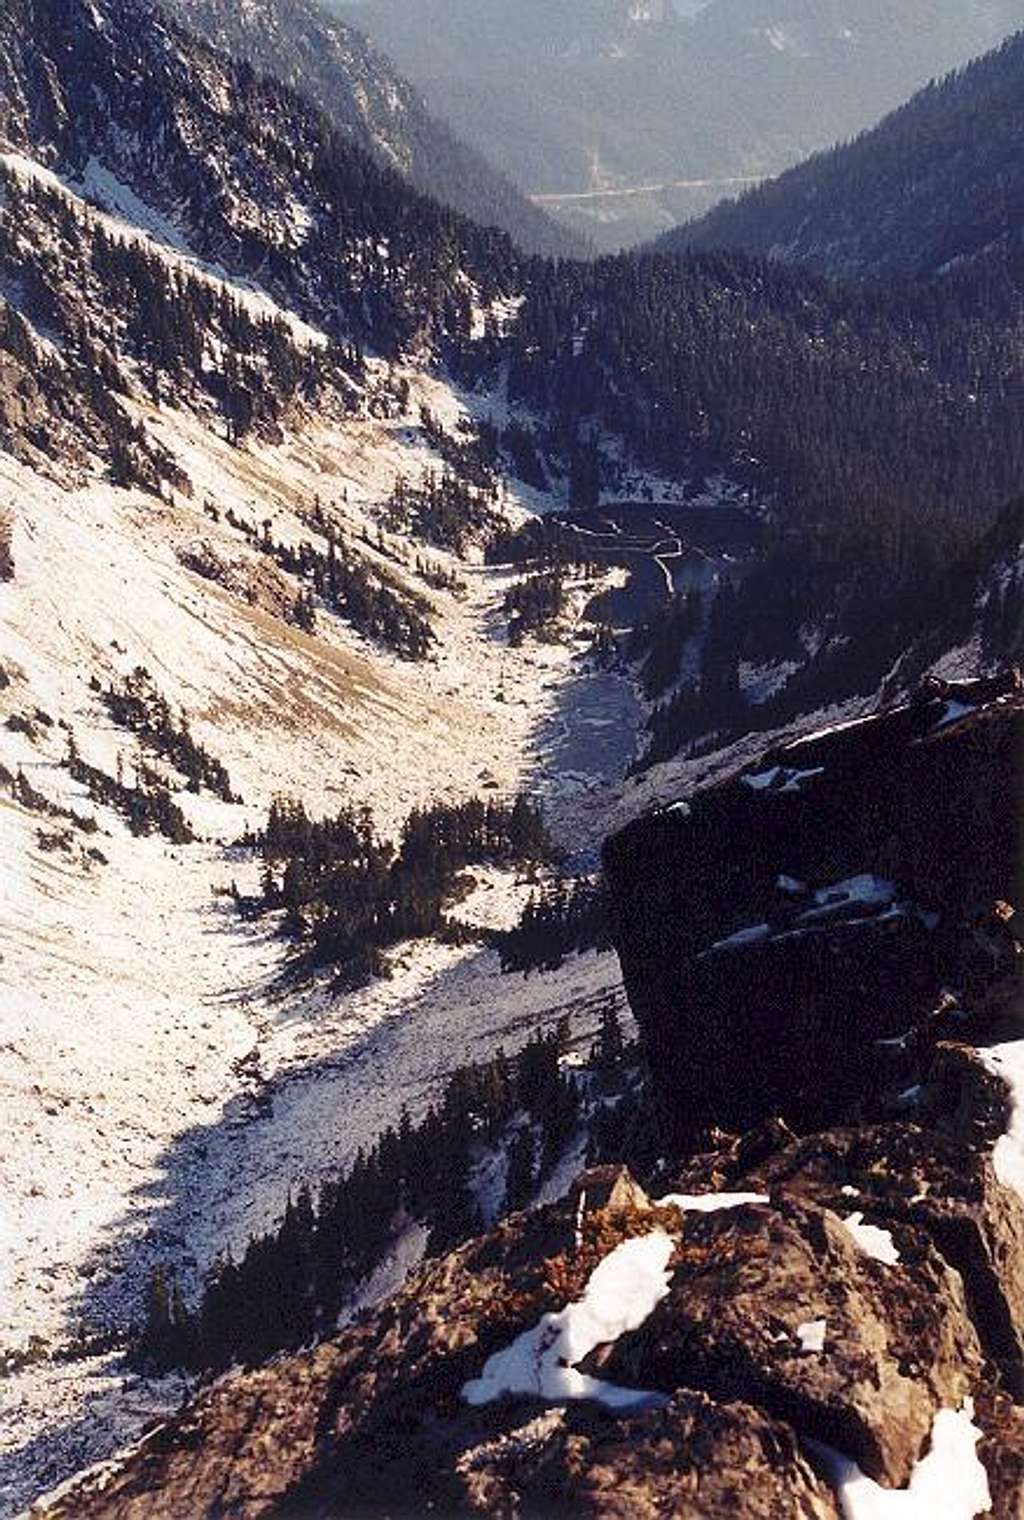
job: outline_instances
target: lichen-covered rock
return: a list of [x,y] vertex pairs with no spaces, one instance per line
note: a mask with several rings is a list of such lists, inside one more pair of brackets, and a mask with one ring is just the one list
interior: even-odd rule
[[894,1487],[904,1485],[927,1440],[938,1408],[959,1407],[981,1376],[982,1358],[958,1277],[925,1241],[916,1243],[895,1266],[868,1257],[838,1217],[825,1210],[781,1199],[727,1213],[687,1216],[680,1258],[670,1292],[640,1331],[619,1341],[605,1360],[601,1373],[612,1381],[672,1392],[681,1387],[702,1388],[717,1399],[745,1399],[791,1423],[797,1430],[844,1452],[875,1479]]
[[906,1123],[836,1129],[800,1141],[766,1161],[747,1177],[744,1185],[774,1191],[847,1215],[860,1213],[868,1224],[889,1229],[897,1246],[910,1252],[927,1239],[962,1278],[967,1307],[985,1353],[1008,1388],[1019,1396],[1024,1388],[1024,1205],[1018,1195],[998,1181],[992,1164],[983,1104],[993,1098],[983,1079],[976,1090],[982,1107],[973,1121],[961,1112],[960,1123],[980,1135],[981,1143],[968,1143],[949,1130]]
[[839,1520],[834,1495],[811,1468],[791,1428],[747,1404],[718,1404],[703,1394],[682,1392],[663,1410],[616,1422],[590,1408],[549,1411],[496,1439],[464,1452],[457,1465],[471,1511],[508,1520],[553,1520],[560,1516],[605,1517],[609,1520],[657,1520],[669,1514],[679,1520],[701,1520],[718,1516],[749,1520]]
[[988,1475],[992,1505],[991,1512],[993,1520],[1021,1520],[1024,1515],[1024,1409],[1003,1392],[986,1388],[981,1390],[975,1401],[975,1419],[983,1433],[978,1449]]

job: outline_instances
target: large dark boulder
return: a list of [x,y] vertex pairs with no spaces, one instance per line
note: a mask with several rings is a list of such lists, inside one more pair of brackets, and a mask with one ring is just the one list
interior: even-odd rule
[[1024,715],[1015,689],[997,698],[989,686],[927,693],[908,707],[775,749],[747,772],[637,821],[605,844],[604,861],[612,898],[616,945],[671,1141],[684,1146],[708,1124],[743,1129],[774,1113],[804,1129],[834,1122],[861,1099],[872,1103],[891,1075],[892,1041],[925,1025],[951,985],[981,1007],[987,982],[1006,971],[1004,947],[980,921],[997,901],[1022,902],[1021,796]]

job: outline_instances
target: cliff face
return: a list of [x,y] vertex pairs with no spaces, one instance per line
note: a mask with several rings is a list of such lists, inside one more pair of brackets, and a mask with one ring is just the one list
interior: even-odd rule
[[914,1030],[942,1035],[980,1013],[1011,947],[990,912],[997,901],[1021,902],[1020,793],[1024,714],[1017,692],[977,685],[922,692],[912,706],[809,737],[768,754],[754,770],[635,823],[606,844],[605,863],[616,908],[616,938],[631,1003],[640,1025],[665,1123],[675,1142],[687,1142],[709,1123],[740,1128],[775,1112],[802,1126],[827,1123],[897,1079]]

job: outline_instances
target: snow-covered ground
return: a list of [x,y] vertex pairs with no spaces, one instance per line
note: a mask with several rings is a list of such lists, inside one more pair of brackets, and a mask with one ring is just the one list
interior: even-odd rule
[[[150,1262],[173,1262],[190,1285],[218,1250],[277,1220],[292,1182],[332,1172],[401,1112],[423,1108],[455,1065],[516,1045],[568,1008],[581,1038],[596,1029],[604,1001],[623,998],[615,956],[581,956],[554,975],[502,977],[493,952],[425,943],[396,952],[392,977],[350,996],[281,987],[282,942],[234,913],[227,889],[255,885],[254,863],[232,843],[263,820],[275,794],[302,797],[313,814],[366,804],[383,832],[393,834],[412,807],[429,801],[535,790],[567,852],[586,852],[597,835],[578,821],[628,758],[637,708],[625,681],[587,670],[581,640],[507,647],[501,606],[510,573],[427,553],[459,574],[463,592],[431,591],[415,578],[412,545],[376,541],[376,520],[399,472],[412,480],[437,463],[414,423],[421,402],[453,426],[468,404],[443,382],[415,375],[408,419],[311,423],[281,445],[233,449],[191,415],[164,412],[145,419],[187,469],[195,491],[165,501],[97,484],[68,493],[0,454],[0,510],[13,516],[15,580],[4,586],[0,635],[0,764],[52,805],[97,820],[94,834],[0,792],[0,1097],[6,1121],[0,1173],[0,1296],[5,1307],[2,1350],[66,1345],[82,1327],[123,1329],[138,1313]],[[121,1373],[102,1357],[30,1368],[0,1382],[0,1513],[135,1433],[173,1389],[121,1388]],[[70,744],[109,774],[133,775],[137,741],[113,726],[97,692],[141,665],[229,773],[240,806],[181,791],[177,799],[200,839],[188,845],[132,836],[111,809],[92,803],[62,765]],[[226,518],[270,524],[279,542],[308,538],[315,499],[354,545],[431,601],[439,645],[431,660],[413,665],[380,650],[323,610],[313,637],[279,615],[289,582]],[[512,923],[530,888],[511,874],[484,870],[462,913],[488,924]],[[182,561],[201,546],[231,570],[222,583],[202,577]],[[514,517],[528,506],[509,490],[505,504]],[[593,588],[580,585],[572,603],[579,611]]]
[[1014,1040],[997,1045],[981,1052],[987,1067],[1007,1085],[1010,1095],[1010,1117],[1007,1131],[997,1142],[993,1155],[993,1162],[997,1176],[1003,1184],[1014,1189],[1024,1200],[1024,1040]]

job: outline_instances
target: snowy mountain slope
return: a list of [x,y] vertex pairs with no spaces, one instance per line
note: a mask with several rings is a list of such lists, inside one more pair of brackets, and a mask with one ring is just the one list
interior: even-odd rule
[[587,246],[553,221],[486,160],[455,137],[441,116],[433,117],[415,91],[361,35],[311,0],[260,0],[259,4],[236,4],[229,0],[173,0],[173,7],[186,25],[225,51],[249,60],[257,70],[274,75],[307,96],[354,140],[407,176],[420,190],[486,226],[498,225],[528,252],[565,257],[585,256]]
[[393,350],[419,337],[424,341],[455,340],[472,326],[472,289],[477,285],[484,301],[515,293],[517,258],[504,234],[482,230],[417,194],[394,172],[376,163],[314,107],[281,84],[227,58],[140,0],[19,0],[0,21],[0,139],[76,181],[93,161],[173,227],[198,256],[256,280],[298,312],[315,308],[325,332],[340,342],[370,339],[379,350]]
[[[4,1153],[3,1247],[10,1361],[7,1488],[13,1504],[141,1425],[160,1389],[111,1398],[113,1361],[77,1360],[82,1331],[121,1339],[140,1315],[149,1268],[158,1262],[191,1288],[217,1253],[278,1220],[296,1181],[321,1181],[407,1108],[419,1114],[456,1065],[519,1044],[569,1010],[580,1042],[621,994],[615,958],[591,953],[528,979],[500,975],[497,955],[475,943],[422,941],[386,952],[388,975],[350,993],[325,974],[296,986],[278,916],[237,911],[260,886],[260,860],[240,842],[282,793],[302,800],[312,817],[363,806],[392,841],[413,807],[534,791],[572,868],[588,870],[608,822],[641,804],[645,783],[620,786],[641,712],[621,670],[594,671],[580,611],[610,575],[568,572],[568,608],[554,640],[509,641],[505,596],[517,573],[393,526],[393,490],[478,465],[488,422],[548,431],[574,393],[558,369],[588,352],[565,340],[600,315],[583,268],[529,270],[536,304],[513,357],[538,394],[510,385],[512,335],[524,307],[524,266],[508,243],[424,202],[280,86],[257,80],[132,0],[20,0],[0,18],[4,153],[0,226],[0,821],[6,870],[0,970],[0,1074],[12,1137]],[[572,433],[543,455],[549,490],[513,479],[500,448],[478,478],[495,526],[560,501]],[[474,866],[460,922],[507,927],[531,892],[524,871]],[[152,685],[166,731],[189,738],[188,770],[114,716],[132,682]],[[761,272],[708,265],[697,310],[706,331],[730,280],[743,296]],[[678,501],[688,464],[673,427],[672,496]],[[611,373],[622,430],[625,325]],[[640,269],[628,302],[660,312]],[[625,499],[636,458],[618,436]],[[359,595],[337,597],[334,580],[342,562]],[[589,384],[577,421],[594,422]],[[619,314],[614,280],[600,303]]]
[[[281,794],[300,798],[314,816],[364,806],[390,838],[415,806],[537,787],[569,852],[575,850],[574,798],[606,780],[607,745],[539,784],[537,769],[562,744],[574,688],[589,677],[572,625],[599,582],[577,577],[562,641],[509,646],[503,601],[515,574],[387,531],[386,505],[400,476],[413,487],[447,465],[421,409],[451,438],[476,415],[520,416],[501,395],[464,395],[433,366],[423,328],[418,362],[357,351],[347,320],[370,348],[393,345],[391,292],[467,340],[510,308],[482,263],[475,281],[471,243],[451,247],[441,283],[429,244],[419,275],[367,240],[367,204],[344,226],[350,297],[337,300],[338,248],[305,266],[294,246],[304,220],[284,216],[300,173],[248,150],[246,194],[219,137],[207,162],[221,165],[227,205],[218,232],[167,193],[138,139],[128,143],[104,109],[68,151],[48,127],[30,142],[27,110],[9,130],[0,213],[0,307],[7,321],[0,373],[0,519],[4,549],[0,663],[0,828],[5,865],[0,953],[0,1080],[8,1126],[3,1160],[2,1293],[7,1306],[3,1492],[15,1505],[144,1418],[159,1390],[111,1399],[110,1362],[78,1361],[81,1335],[122,1337],[141,1315],[150,1266],[167,1263],[192,1285],[220,1251],[278,1220],[296,1179],[328,1176],[400,1114],[425,1108],[454,1066],[524,1042],[538,1025],[573,1009],[583,1039],[620,986],[613,956],[589,957],[551,977],[502,977],[496,955],[473,944],[400,947],[390,976],[355,994],[282,982],[289,949],[270,921],[247,923],[231,898],[259,885],[253,854],[236,845]],[[306,603],[300,546],[353,567],[359,582],[429,622],[432,642],[418,659],[323,600]],[[225,798],[154,755],[113,718],[108,698],[142,668],[175,724],[226,774]],[[483,870],[460,915],[485,925],[511,925],[530,889],[510,871]],[[417,199],[359,161],[360,171],[389,190],[380,212],[415,240]],[[192,99],[196,59],[165,33],[175,76],[164,102]],[[543,494],[502,480],[494,509],[514,524]],[[113,25],[111,8],[79,13],[80,25]],[[44,1349],[72,1360],[17,1370]],[[191,118],[178,147],[192,165]],[[273,254],[280,229],[290,230],[287,253]],[[236,398],[244,391],[256,408],[243,419]]]
[[[296,1177],[329,1174],[407,1105],[419,1110],[454,1065],[526,1039],[538,1022],[576,1004],[580,1034],[595,1026],[601,996],[619,985],[613,957],[593,958],[552,978],[501,977],[495,955],[468,947],[419,947],[404,955],[393,979],[347,997],[320,991],[281,996],[284,943],[239,919],[225,894],[233,881],[248,890],[254,867],[231,843],[260,822],[276,793],[301,796],[314,812],[367,804],[383,829],[394,830],[413,805],[495,786],[505,795],[529,780],[540,734],[552,725],[582,674],[566,646],[507,647],[495,624],[508,573],[460,565],[466,595],[433,592],[439,649],[431,663],[410,665],[325,618],[310,637],[264,604],[258,557],[227,521],[227,512],[270,520],[281,535],[308,531],[295,509],[318,491],[352,532],[372,518],[399,470],[409,478],[432,462],[409,419],[341,423],[241,451],[212,435],[196,417],[164,411],[146,421],[196,484],[196,496],[161,500],[101,483],[65,490],[5,456],[0,474],[0,510],[13,521],[14,578],[3,590],[0,765],[28,786],[0,802],[4,850],[3,1008],[5,1301],[12,1306],[5,1349],[18,1350],[35,1334],[59,1346],[83,1323],[122,1330],[137,1315],[150,1263],[173,1260],[188,1279],[226,1245],[275,1220]],[[96,692],[142,664],[220,762],[244,803],[230,804],[174,786],[174,798],[200,838],[194,844],[133,837],[111,808],[93,802],[64,766],[70,745],[89,764],[130,778],[140,757],[134,738],[113,726]],[[257,601],[199,575],[181,561],[198,544],[250,575]],[[483,921],[509,922],[525,892],[502,874],[481,885]],[[414,399],[457,410],[458,397],[414,376]],[[31,1374],[27,1408],[13,1429],[16,1448],[38,1431]],[[202,507],[214,498],[225,515],[215,523]],[[571,845],[571,813],[560,814]]]

